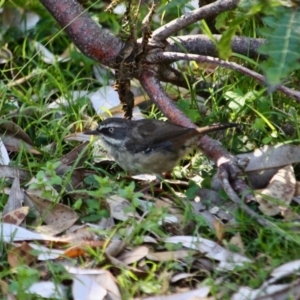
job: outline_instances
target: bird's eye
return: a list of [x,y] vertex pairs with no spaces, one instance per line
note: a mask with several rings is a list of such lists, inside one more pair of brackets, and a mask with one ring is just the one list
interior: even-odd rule
[[115,132],[114,131],[114,128],[112,127],[111,127],[107,130],[111,133]]

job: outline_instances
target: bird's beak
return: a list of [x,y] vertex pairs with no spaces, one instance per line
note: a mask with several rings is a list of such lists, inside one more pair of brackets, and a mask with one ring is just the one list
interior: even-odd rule
[[87,131],[83,132],[84,134],[89,135],[99,135],[99,132],[96,130],[90,130],[92,131]]

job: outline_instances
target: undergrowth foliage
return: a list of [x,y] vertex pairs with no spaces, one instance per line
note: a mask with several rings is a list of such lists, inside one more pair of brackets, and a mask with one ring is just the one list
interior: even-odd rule
[[259,52],[269,58],[264,62],[260,62],[260,68],[264,71],[265,79],[270,91],[274,91],[278,84],[282,83],[294,71],[300,69],[299,58],[299,47],[300,43],[299,26],[299,9],[298,4],[291,1],[252,1],[242,0],[239,4],[239,8],[235,13],[227,12],[218,15],[216,24],[219,29],[225,29],[219,42],[216,42],[220,57],[227,59],[232,55],[231,44],[231,39],[236,33],[243,34],[250,30],[252,34],[256,35],[258,34],[267,40],[260,48]]
[[260,28],[260,32],[267,40],[266,44],[261,46],[260,52],[268,56],[267,61],[261,64],[261,67],[265,73],[266,80],[271,90],[275,89],[277,85],[287,78],[292,72],[300,69],[299,58],[300,60],[300,55],[298,50],[300,46],[300,34],[299,30],[300,22],[300,13],[299,9],[291,9],[283,7],[277,7],[273,16],[269,16],[262,19],[266,27],[264,28]]
[[[0,107],[1,195],[2,226],[0,246],[1,261],[0,276],[1,298],[32,299],[42,297],[53,299],[87,299],[87,287],[92,286],[101,300],[109,295],[113,299],[156,299],[162,295],[168,295],[176,300],[180,292],[186,300],[195,297],[221,299],[241,299],[242,294],[253,300],[241,287],[266,290],[263,284],[285,281],[291,286],[298,277],[299,243],[297,217],[300,212],[295,198],[287,214],[263,216],[275,226],[263,226],[233,203],[221,187],[215,175],[218,168],[199,152],[192,153],[172,171],[171,180],[161,178],[158,184],[131,177],[118,167],[89,136],[82,137],[81,132],[94,127],[102,118],[115,113],[123,115],[120,102],[112,102],[114,97],[119,98],[111,86],[120,87],[130,94],[123,97],[135,103],[137,114],[161,120],[167,119],[155,104],[151,103],[134,75],[145,55],[152,33],[161,26],[195,9],[193,2],[179,1],[160,1],[155,8],[147,1],[122,3],[116,0],[107,12],[109,4],[104,1],[80,1],[92,18],[116,36],[121,32],[122,40],[126,44],[113,70],[83,55],[38,1],[19,0],[2,2],[0,67],[1,89]],[[264,74],[264,81],[235,69],[205,62],[174,60],[163,63],[159,71],[172,71],[171,76],[181,74],[185,84],[164,83],[163,89],[185,115],[197,125],[233,122],[243,125],[241,130],[212,134],[233,155],[248,152],[265,145],[275,145],[267,155],[269,159],[275,153],[278,144],[297,145],[300,139],[298,103],[292,97],[276,90],[282,84],[293,90],[299,90],[300,9],[297,1],[252,1],[242,0],[236,8],[189,25],[170,38],[186,55],[191,54],[174,38],[204,35],[214,46],[218,57]],[[259,55],[250,57],[247,52],[235,53],[232,40],[236,35],[265,40],[259,51]],[[286,179],[283,194],[292,194],[299,179],[299,166],[291,167],[290,160],[281,178]],[[290,152],[279,152],[274,161],[292,157],[292,163],[299,163],[297,148],[291,148]],[[290,261],[296,261],[284,279],[276,276],[275,268]],[[263,217],[258,202],[242,203]],[[268,194],[268,199],[277,208],[283,205],[284,197],[278,201]],[[205,47],[200,44],[192,48],[198,56]],[[115,12],[118,7],[127,10],[125,18]],[[137,50],[136,43],[140,37],[144,38]],[[200,1],[203,6],[215,1]],[[98,98],[105,99],[101,104],[94,102]],[[234,294],[241,288],[241,294]]]

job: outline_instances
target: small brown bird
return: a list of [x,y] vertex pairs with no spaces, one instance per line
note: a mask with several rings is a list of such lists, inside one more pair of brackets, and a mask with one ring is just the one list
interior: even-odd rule
[[185,127],[170,123],[157,120],[147,119],[134,121],[120,118],[109,118],[100,123],[96,130],[84,132],[86,134],[95,135],[99,137],[105,150],[113,157],[117,164],[127,171],[134,174],[148,173],[153,173],[157,174],[170,171],[178,164],[181,159],[198,145],[200,136],[210,132],[216,131],[238,126],[236,123],[220,124],[215,124],[197,129]]

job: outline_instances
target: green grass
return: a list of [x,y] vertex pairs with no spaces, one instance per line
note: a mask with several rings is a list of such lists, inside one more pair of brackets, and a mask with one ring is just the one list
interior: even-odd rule
[[[55,166],[62,156],[70,152],[78,143],[64,141],[65,137],[75,131],[82,131],[87,124],[85,114],[99,121],[88,100],[83,97],[80,101],[72,103],[69,91],[78,90],[94,91],[101,86],[93,76],[93,67],[96,63],[85,57],[75,49],[71,49],[71,60],[64,63],[45,64],[39,57],[31,44],[31,40],[37,40],[47,45],[48,49],[56,53],[62,53],[70,42],[64,33],[59,30],[53,19],[47,15],[32,32],[22,34],[12,30],[6,33],[2,41],[13,54],[11,63],[2,64],[0,109],[2,119],[14,121],[26,131],[43,155],[33,155],[22,149],[18,152],[11,154],[11,165],[28,171],[39,179],[34,187],[44,191],[46,196],[50,197],[47,187],[58,184],[63,187],[52,200],[70,205],[79,215],[79,222],[97,222],[110,215],[104,200],[111,195],[119,195],[127,199],[130,204],[126,212],[137,210],[144,217],[139,220],[132,218],[125,221],[117,221],[112,228],[96,231],[100,238],[108,242],[117,237],[125,242],[129,250],[141,245],[146,245],[154,251],[182,250],[182,245],[164,244],[164,238],[174,235],[187,235],[200,236],[214,241],[218,240],[216,233],[210,229],[202,216],[195,213],[187,203],[195,196],[197,188],[210,186],[211,179],[216,170],[203,155],[197,154],[191,157],[192,165],[176,168],[173,173],[174,177],[186,180],[187,186],[163,184],[163,190],[158,193],[150,189],[149,196],[165,197],[173,201],[171,207],[182,215],[182,220],[176,225],[161,224],[161,219],[169,215],[168,208],[151,207],[145,216],[139,202],[145,194],[140,192],[145,187],[139,182],[134,182],[124,176],[125,172],[112,168],[105,169],[94,166],[90,150],[84,165],[86,169],[94,171],[97,175],[86,178],[81,189],[86,193],[87,198],[77,196],[66,190],[74,171],[73,167],[61,178],[55,174]],[[105,255],[105,249],[88,249],[86,257],[70,260],[78,266],[100,268],[110,270],[116,278],[124,299],[179,292],[180,288],[194,288],[207,284],[211,287],[213,296],[223,293],[222,299],[230,299],[230,295],[240,286],[248,286],[256,289],[266,280],[273,269],[282,264],[299,258],[298,245],[268,228],[264,228],[239,210],[230,212],[235,216],[236,224],[227,227],[220,243],[234,251],[239,250],[230,243],[230,238],[239,233],[243,242],[246,256],[255,262],[223,273],[215,271],[215,262],[211,261],[208,269],[192,266],[199,257],[192,256],[184,260],[184,264],[178,260],[159,262],[147,258],[127,268],[115,266]],[[278,93],[268,95],[264,86],[257,84],[254,80],[233,71],[218,68],[211,74],[205,73],[196,64],[180,65],[181,70],[196,78],[205,79],[214,83],[222,81],[222,85],[218,91],[211,91],[211,96],[204,102],[208,110],[205,115],[199,112],[194,86],[192,84],[189,91],[190,100],[185,103],[177,89],[169,90],[179,98],[179,105],[190,118],[203,125],[219,122],[237,122],[244,125],[242,131],[218,136],[223,145],[234,154],[252,150],[265,144],[274,144],[282,142],[294,142],[300,140],[298,108],[296,102]],[[0,279],[7,283],[9,291],[17,294],[18,299],[39,299],[25,294],[24,290],[33,283],[44,279],[36,264],[28,266],[24,264],[12,270],[7,261],[7,255],[13,246],[0,243],[1,249]],[[48,276],[57,283],[64,282],[68,288],[68,299],[71,299],[70,277],[58,263],[49,261],[46,263]],[[61,95],[70,98],[70,106],[49,110],[46,106]],[[172,284],[168,279],[178,272],[197,272],[196,276]],[[35,69],[39,69],[39,74],[22,84],[12,87],[8,86],[16,79],[28,75]],[[163,118],[157,107],[152,106],[144,112],[148,117]],[[270,219],[291,236],[289,224],[285,224],[279,219]],[[114,32],[119,29],[117,21],[105,15]],[[238,60],[256,69],[256,63],[239,56]],[[287,123],[296,129],[288,136],[282,129]],[[145,243],[143,238],[148,235],[157,239],[157,244]],[[299,73],[295,72],[289,80],[297,85]],[[1,207],[5,206],[8,196],[1,193]],[[217,285],[217,279],[222,276],[225,285]],[[46,183],[41,180],[46,174],[51,178]],[[10,117],[10,112],[17,110],[16,117]],[[15,107],[11,100],[18,101],[19,108]],[[50,143],[56,143],[52,149],[46,148]],[[23,189],[28,187],[22,182]],[[31,114],[25,113],[30,108]],[[6,182],[1,187],[9,186]],[[200,178],[201,183],[195,181]]]

